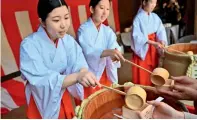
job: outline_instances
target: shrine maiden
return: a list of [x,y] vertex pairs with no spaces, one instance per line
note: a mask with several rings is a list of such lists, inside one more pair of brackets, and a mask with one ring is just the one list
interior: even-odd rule
[[[166,32],[161,20],[156,14],[152,12],[156,6],[157,0],[142,0],[142,8],[140,8],[134,20],[131,33],[132,35],[132,48],[134,53],[133,56],[132,61],[137,64],[151,71],[158,66],[158,60],[159,56],[158,51],[162,51],[162,45],[167,45],[167,41]],[[132,66],[132,81],[137,84],[150,85],[151,85],[150,77],[150,73],[149,73],[134,66]]]
[[[117,42],[117,38],[115,33],[114,32],[110,27],[103,24],[103,23],[107,18],[109,16],[110,8],[110,1],[112,0],[91,0],[89,5],[90,7],[91,16],[85,23],[81,25],[78,31],[78,40],[83,52],[89,67],[89,70],[95,74],[97,78],[100,82],[101,83],[108,86],[112,84],[113,83],[117,83],[118,81],[117,70],[120,66],[120,60],[124,60],[123,56],[122,55],[119,51],[120,51],[120,47]],[[89,96],[91,94],[98,90],[98,88],[94,88],[88,87],[90,88],[85,88],[85,98]]]
[[33,119],[38,119],[43,118],[52,119],[62,118],[60,119],[69,118],[73,118],[74,114],[73,108],[70,97],[70,93],[75,97],[82,100],[84,96],[83,91],[83,86],[86,87],[100,85],[96,80],[96,77],[90,72],[88,72],[88,66],[83,54],[81,47],[77,43],[71,36],[66,33],[70,25],[70,18],[69,14],[68,7],[64,0],[39,0],[38,7],[38,14],[41,24],[36,32],[30,35],[23,40],[20,47],[20,69],[22,73],[24,80],[27,80],[26,88],[27,108],[27,117]]

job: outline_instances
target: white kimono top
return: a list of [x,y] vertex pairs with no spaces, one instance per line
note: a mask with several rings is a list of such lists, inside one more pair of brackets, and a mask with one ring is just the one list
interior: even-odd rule
[[98,30],[93,22],[91,18],[89,18],[85,23],[81,25],[78,31],[78,39],[79,43],[82,48],[83,52],[89,67],[89,70],[95,74],[99,81],[106,67],[107,76],[109,80],[111,80],[112,83],[116,83],[118,82],[117,69],[118,68],[120,67],[120,62],[116,62],[118,63],[112,62],[112,61],[110,57],[106,57],[102,58],[101,57],[102,52],[107,49],[113,49],[118,48],[116,49],[120,50],[120,46],[118,44],[116,40],[117,40],[116,34],[113,31],[109,26],[104,26],[106,25],[102,24],[100,26],[99,32]]
[[133,22],[132,30],[131,34],[132,38],[132,45],[131,47],[132,49],[135,53],[137,55],[143,60],[145,59],[149,46],[149,44],[146,44],[148,40],[148,35],[154,33],[156,33],[157,41],[163,41],[167,46],[167,41],[166,32],[161,20],[155,13],[150,13],[149,15],[141,8],[140,8]]
[[[74,39],[74,38],[69,35],[65,35],[62,39],[59,39],[57,48],[52,40],[50,40],[44,29],[40,25],[38,31],[25,38],[22,42],[20,48],[20,69],[23,75],[29,84],[26,85],[26,91],[25,89],[27,101],[29,105],[30,96],[33,95],[34,100],[40,113],[43,118],[53,118],[57,119],[59,115],[60,107],[60,103],[65,89],[62,88],[63,81],[67,75],[77,72],[82,68],[88,68],[87,62],[86,62],[81,48]],[[78,83],[69,87],[68,86],[68,90],[75,98],[83,99],[83,86]]]

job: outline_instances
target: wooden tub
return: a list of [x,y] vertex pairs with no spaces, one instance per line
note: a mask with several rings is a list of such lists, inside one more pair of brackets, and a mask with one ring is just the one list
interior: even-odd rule
[[[192,60],[190,56],[178,53],[173,51],[169,49],[165,51],[165,57],[163,63],[163,67],[169,72],[171,76],[178,76],[187,75],[188,69],[190,68],[188,68],[192,63],[192,62],[197,62],[197,61],[196,57],[192,58],[195,60]],[[193,43],[194,44],[190,43],[181,43],[177,44],[174,44],[169,46],[168,48],[174,49],[182,52],[187,53],[188,51],[192,51],[194,54],[195,55],[197,56],[197,44]],[[196,64],[194,63],[194,64],[191,69],[193,71],[193,75],[195,71],[194,69],[197,67],[193,66]]]
[[[88,119],[117,119],[117,117],[113,115],[115,114],[122,115],[122,106],[126,105],[125,104],[125,96],[118,94],[115,92],[110,90],[104,89],[102,89],[93,94],[88,98],[84,100],[83,101],[81,105],[82,106],[78,106],[75,111],[77,118]],[[174,108],[181,111],[184,111],[184,105],[177,101],[172,101],[165,98],[164,97],[164,102],[165,102]],[[146,91],[147,93],[147,100],[154,100],[158,97],[160,96],[155,93]],[[117,85],[116,89],[123,90],[123,87],[118,87]]]

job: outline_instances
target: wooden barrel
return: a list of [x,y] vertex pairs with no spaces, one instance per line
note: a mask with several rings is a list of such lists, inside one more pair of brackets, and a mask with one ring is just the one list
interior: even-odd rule
[[[78,106],[75,111],[77,118],[88,119],[117,119],[117,117],[113,114],[122,115],[122,106],[126,105],[125,104],[125,96],[119,94],[113,91],[105,89],[102,89],[93,94],[88,98],[84,100],[83,101],[80,107]],[[181,111],[184,111],[184,105],[177,101],[167,100],[169,99],[164,98],[164,102],[165,102],[174,108]],[[160,96],[153,92],[150,92],[146,91],[147,93],[147,100],[155,100],[155,99]],[[123,87],[122,87],[118,86],[120,87],[115,87],[115,88],[123,91]]]
[[188,69],[188,67],[191,63],[192,62],[190,56],[189,56],[175,52],[171,50],[170,49],[173,49],[186,53],[189,51],[192,51],[194,54],[195,56],[197,53],[197,44],[191,43],[181,43],[177,44],[174,44],[169,46],[168,48],[171,48],[169,49],[165,51],[165,55],[163,63],[163,67],[169,72],[171,76],[179,76],[186,75],[186,73]]

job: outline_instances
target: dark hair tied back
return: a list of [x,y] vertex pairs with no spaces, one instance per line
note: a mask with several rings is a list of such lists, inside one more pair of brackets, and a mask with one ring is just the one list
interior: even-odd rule
[[39,18],[41,18],[44,23],[49,13],[54,9],[58,7],[62,7],[60,6],[65,5],[68,9],[68,7],[65,1],[63,0],[39,0],[37,7],[37,11]]
[[[89,7],[92,6],[94,9],[96,7],[101,0],[90,0]],[[108,1],[111,2],[111,0]]]

